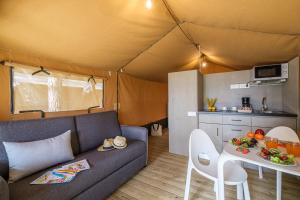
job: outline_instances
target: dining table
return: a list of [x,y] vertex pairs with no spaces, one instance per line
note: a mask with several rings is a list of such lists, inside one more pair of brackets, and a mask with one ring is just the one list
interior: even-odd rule
[[276,198],[277,200],[281,200],[281,191],[277,188],[282,186],[281,185],[282,173],[286,173],[294,175],[300,177],[300,158],[296,157],[297,158],[294,158],[296,164],[292,166],[287,166],[276,164],[264,159],[257,154],[260,152],[260,148],[252,148],[249,153],[245,154],[236,150],[237,147],[228,142],[225,142],[223,146],[223,150],[219,158],[218,163],[218,198],[219,200],[223,200],[225,199],[224,194],[224,163],[230,160],[244,162],[270,169],[275,170],[278,176],[277,177],[277,182],[276,180],[277,187]]

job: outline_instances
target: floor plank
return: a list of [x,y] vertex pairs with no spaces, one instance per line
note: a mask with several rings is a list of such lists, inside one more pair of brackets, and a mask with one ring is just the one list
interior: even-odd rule
[[[134,177],[120,188],[107,199],[111,200],[162,200],[183,199],[185,184],[187,161],[187,157],[168,153],[168,135],[166,131],[162,137],[149,137],[149,161],[147,166]],[[264,173],[264,179],[259,179],[257,171],[247,169],[249,186],[251,197],[251,199],[258,200],[271,200],[276,199],[276,173]],[[192,176],[190,199],[193,200],[211,200],[215,199],[215,194],[213,191],[213,182],[203,177],[194,172]],[[282,200],[300,200],[300,180],[293,176],[285,174],[283,174],[283,183]],[[226,199],[236,199],[236,188],[231,186],[226,186],[225,192]]]

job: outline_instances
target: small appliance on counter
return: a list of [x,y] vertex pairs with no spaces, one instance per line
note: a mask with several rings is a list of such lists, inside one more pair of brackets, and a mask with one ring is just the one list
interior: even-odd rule
[[223,106],[222,109],[222,111],[227,111],[228,110],[226,106]]
[[237,110],[238,110],[236,106],[232,106],[231,109],[232,112],[237,112]]
[[252,107],[250,103],[250,97],[242,97],[242,108],[241,106],[238,110],[238,112],[247,113],[252,113]]

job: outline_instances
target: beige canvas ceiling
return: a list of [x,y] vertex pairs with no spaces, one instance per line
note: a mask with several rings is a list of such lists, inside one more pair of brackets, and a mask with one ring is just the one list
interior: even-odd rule
[[[197,50],[185,37],[170,16],[161,0],[153,0],[153,9],[149,10],[145,8],[145,0],[94,0],[90,1],[78,0],[29,0],[25,1],[15,0],[0,0],[0,50],[5,51],[12,55],[20,53],[40,59],[44,58],[85,67],[93,67],[105,70],[116,70],[126,65],[126,72],[145,79],[162,81],[166,79],[168,72],[197,67]],[[247,69],[256,64],[286,61],[300,54],[300,0],[227,0],[167,0],[168,4],[182,23],[182,27],[201,48],[211,62],[208,67],[216,68],[220,66],[219,70]]]

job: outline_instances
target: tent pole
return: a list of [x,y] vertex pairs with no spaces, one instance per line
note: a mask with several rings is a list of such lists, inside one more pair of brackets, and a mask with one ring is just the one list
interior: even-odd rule
[[117,72],[117,103],[116,107],[117,117],[119,120],[119,69]]

